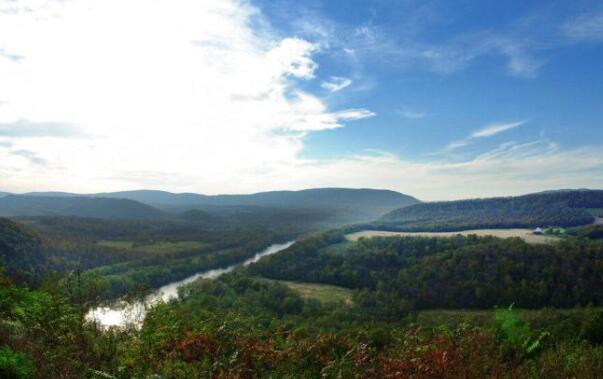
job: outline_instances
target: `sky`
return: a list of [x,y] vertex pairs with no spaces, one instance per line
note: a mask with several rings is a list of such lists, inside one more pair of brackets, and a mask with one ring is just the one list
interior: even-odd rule
[[63,191],[86,193],[144,188],[210,194],[322,187],[384,188],[404,192],[425,201],[510,195],[560,188],[603,188],[603,3],[599,1],[554,1],[304,0],[0,0],[0,192]]

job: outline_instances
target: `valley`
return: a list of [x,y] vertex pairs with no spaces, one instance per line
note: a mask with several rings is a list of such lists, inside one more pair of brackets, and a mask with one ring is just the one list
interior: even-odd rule
[[[388,195],[367,200],[376,216],[367,222],[364,216],[352,217],[352,224],[332,218],[329,213],[342,214],[342,205],[333,199],[333,191],[317,191],[327,199],[310,198],[316,209],[302,202],[284,207],[244,204],[154,212],[151,218],[139,218],[141,206],[110,211],[104,199],[98,204],[106,208],[92,217],[76,215],[78,205],[65,214],[46,214],[54,202],[11,201],[8,209],[15,213],[16,204],[28,204],[24,214],[0,220],[0,339],[15,367],[30,367],[33,377],[88,377],[125,378],[158,375],[168,378],[202,377],[207,374],[219,377],[286,377],[291,373],[303,377],[396,377],[400,371],[409,377],[427,368],[430,378],[453,372],[455,376],[490,376],[512,370],[514,375],[540,377],[542,371],[577,376],[602,369],[603,299],[599,290],[603,282],[603,235],[592,210],[603,207],[603,191],[583,191],[535,194],[524,197],[436,203],[391,204]],[[356,203],[374,191],[360,190]],[[88,212],[98,212],[93,206],[78,199]],[[61,208],[68,204],[70,195],[62,193]],[[579,363],[570,359],[577,354],[582,357]],[[541,226],[543,235],[532,233]],[[436,358],[445,352],[447,361]]]

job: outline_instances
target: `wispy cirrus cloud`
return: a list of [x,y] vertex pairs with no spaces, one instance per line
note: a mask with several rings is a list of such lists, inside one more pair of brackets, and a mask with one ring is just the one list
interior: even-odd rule
[[419,111],[408,108],[404,108],[397,111],[397,113],[401,116],[407,119],[416,120],[421,119],[427,116],[426,112]]
[[79,137],[84,136],[84,132],[74,124],[66,122],[37,122],[24,119],[20,119],[12,122],[0,122],[0,136],[11,138],[44,137],[58,137],[62,138],[73,137]]
[[496,123],[487,125],[480,129],[476,130],[470,134],[465,138],[461,140],[453,141],[447,145],[443,152],[451,152],[455,150],[469,145],[478,139],[487,138],[494,136],[512,129],[514,129],[523,125],[528,121],[526,120],[519,121],[506,123]]
[[564,23],[561,29],[565,36],[571,40],[593,42],[599,42],[603,41],[603,11],[593,14],[591,13],[578,16]]
[[44,166],[47,165],[47,161],[39,156],[38,154],[32,151],[24,149],[19,149],[21,150],[15,150],[10,152],[10,154],[24,158],[26,160],[32,164],[40,166]]
[[552,38],[557,32],[556,27],[559,23],[557,16],[552,14],[544,7],[522,16],[509,23],[490,28],[463,28],[445,33],[437,33],[441,24],[450,22],[450,16],[446,6],[435,2],[409,2],[405,4],[388,8],[382,12],[398,11],[398,16],[395,23],[377,22],[375,13],[368,14],[364,23],[353,25],[339,22],[315,11],[300,12],[292,23],[296,30],[313,39],[331,53],[336,54],[347,55],[354,58],[354,64],[386,65],[395,66],[398,71],[426,70],[443,75],[448,75],[465,69],[484,61],[480,58],[489,57],[501,62],[508,75],[520,78],[534,78],[547,61],[547,52],[563,43],[558,37]]
[[351,85],[352,84],[352,80],[348,78],[335,76],[331,76],[329,80],[328,81],[324,81],[321,83],[321,87],[330,91],[331,92],[337,92]]
[[[510,142],[503,143],[486,152],[454,162],[444,159],[436,159],[425,162],[412,161],[387,152],[367,152],[362,154],[323,161],[298,161],[293,170],[287,168],[291,176],[286,181],[292,188],[308,188],[318,181],[324,186],[370,187],[374,182],[385,188],[391,188],[414,195],[423,200],[448,200],[464,198],[514,195],[558,188],[574,188],[578,185],[588,188],[603,188],[603,146],[585,146],[580,148],[568,149],[546,140],[537,140],[524,143]],[[284,185],[285,180],[283,176],[277,175],[275,179]],[[557,175],[549,175],[553,171]],[[334,177],[333,172],[339,173]]]
[[483,138],[487,138],[518,127],[525,124],[528,120],[524,120],[520,121],[507,123],[501,123],[491,124],[484,127],[472,133],[469,137],[470,139]]

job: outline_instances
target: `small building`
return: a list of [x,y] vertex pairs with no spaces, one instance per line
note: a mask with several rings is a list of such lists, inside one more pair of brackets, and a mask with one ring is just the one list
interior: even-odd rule
[[544,233],[542,229],[539,227],[538,227],[532,231],[533,234],[538,235],[542,235]]

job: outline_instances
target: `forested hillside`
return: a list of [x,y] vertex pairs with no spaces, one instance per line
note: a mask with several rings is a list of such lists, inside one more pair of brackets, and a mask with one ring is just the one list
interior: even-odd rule
[[562,226],[573,226],[591,223],[594,219],[592,215],[588,210],[594,208],[603,208],[603,191],[597,190],[547,192],[515,197],[436,202],[418,204],[392,211],[373,224],[372,228],[378,228],[396,230],[426,230],[441,231],[483,228],[532,227],[549,225]]
[[0,267],[3,267],[6,275],[13,278],[18,281],[27,282],[41,274],[40,268],[44,266],[46,259],[43,249],[41,237],[32,230],[7,219],[0,218]]
[[362,239],[355,244],[344,243],[340,233],[332,233],[296,244],[285,252],[265,259],[249,267],[252,274],[275,279],[331,284],[349,288],[366,290],[365,297],[386,297],[394,306],[410,307],[417,309],[452,308],[471,308],[484,309],[512,304],[525,308],[585,306],[589,304],[603,306],[603,298],[597,289],[603,284],[603,245],[594,242],[574,240],[552,245],[544,244],[530,245],[519,239],[500,239],[492,237],[414,238],[378,238]]
[[212,196],[189,193],[175,194],[170,192],[145,190],[90,194],[75,194],[63,192],[33,192],[22,195],[0,195],[0,216],[11,217],[63,216],[110,219],[172,219],[180,217],[193,222],[218,223],[234,225],[275,225],[280,223],[291,224],[313,224],[318,227],[342,225],[346,223],[371,221],[397,208],[419,203],[417,199],[397,192],[384,190],[335,188],[319,188],[297,191],[281,191],[265,192],[247,195],[218,195]]
[[6,219],[0,219],[0,265],[5,267],[7,277],[19,284],[37,285],[54,273],[61,275],[74,271],[81,272],[84,277],[95,278],[98,296],[107,299],[116,298],[134,290],[156,288],[173,281],[179,280],[202,271],[223,267],[245,260],[273,243],[287,241],[307,231],[308,224],[271,223],[272,227],[229,224],[224,222],[209,224],[169,219],[147,220],[118,220],[60,217],[22,218],[19,223]]

